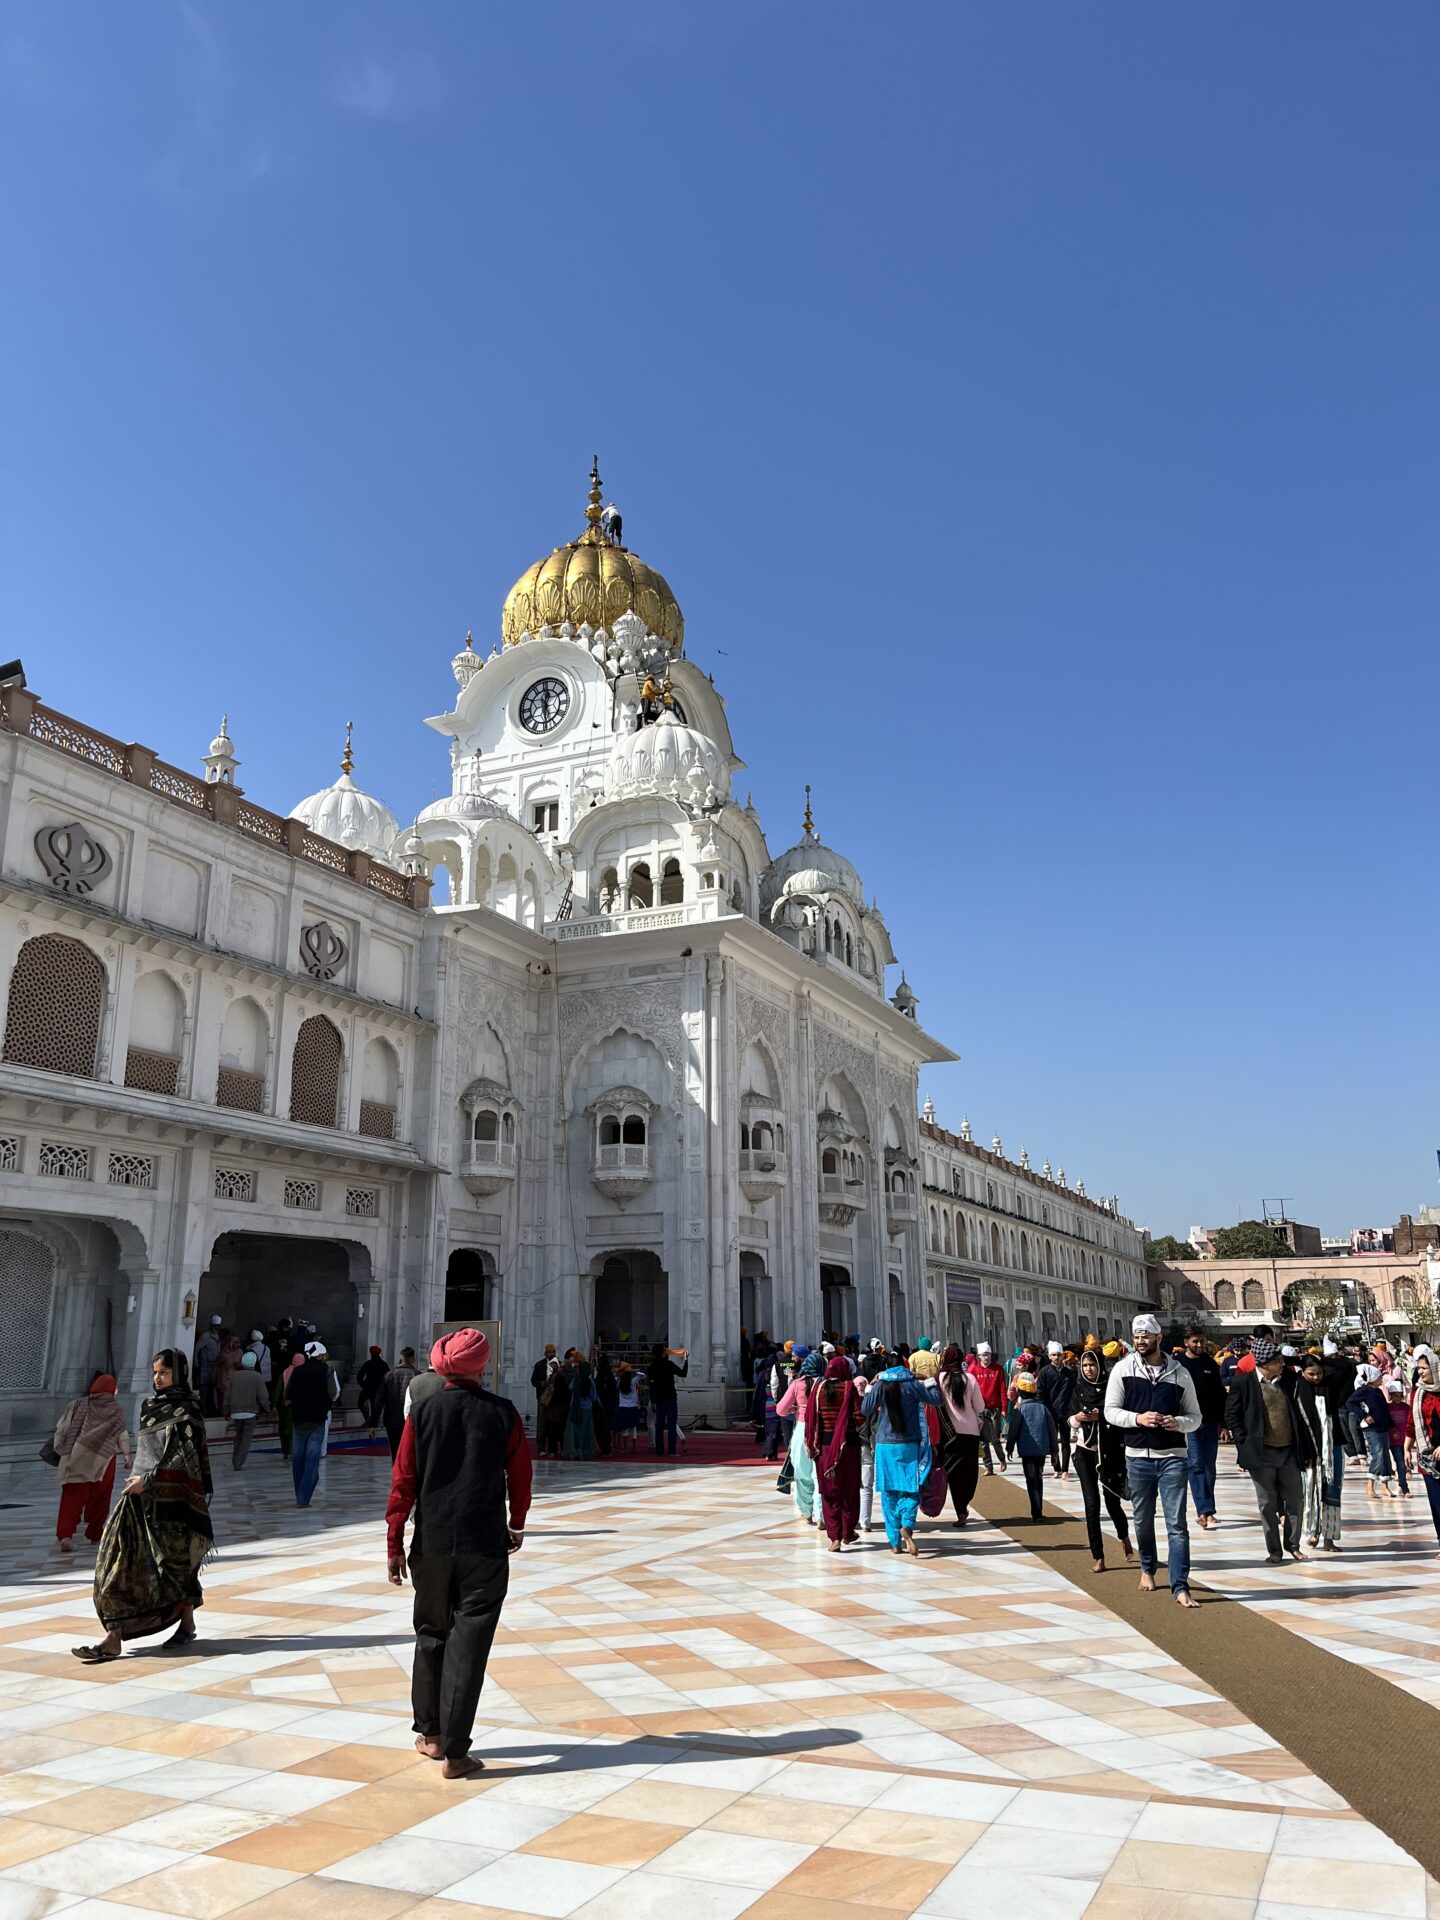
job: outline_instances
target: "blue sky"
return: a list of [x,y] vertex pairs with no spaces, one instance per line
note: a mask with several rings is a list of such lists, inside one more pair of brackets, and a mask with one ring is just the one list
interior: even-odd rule
[[927,1078],[942,1119],[1063,1165],[1158,1231],[1229,1220],[1278,1194],[1327,1231],[1384,1223],[1435,1198],[1434,1045],[1437,326],[1437,9],[1423,4],[949,4],[903,8],[749,0],[476,6],[11,0],[1,21],[0,643],[52,704],[193,764],[228,710],[248,792],[281,809],[330,778],[351,716],[360,778],[404,816],[449,778],[442,744],[419,723],[454,694],[447,662],[469,627],[488,644],[511,579],[577,528],[593,450],[636,550],[666,573],[686,609],[689,652],[715,673],[775,852],[794,839],[809,778],[822,834],[856,860],[886,914],[927,1024],[964,1057]]

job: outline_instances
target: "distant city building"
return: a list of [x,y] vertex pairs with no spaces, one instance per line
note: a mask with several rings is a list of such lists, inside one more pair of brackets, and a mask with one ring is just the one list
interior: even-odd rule
[[1414,1311],[1424,1301],[1433,1301],[1440,1276],[1440,1260],[1379,1255],[1358,1262],[1353,1255],[1326,1257],[1156,1263],[1148,1268],[1148,1282],[1159,1309],[1184,1323],[1195,1322],[1226,1336],[1263,1324],[1277,1327],[1292,1324],[1283,1304],[1286,1290],[1297,1284],[1337,1292],[1343,1301],[1343,1319],[1393,1338],[1409,1338],[1414,1332]]
[[1421,1253],[1428,1249],[1440,1249],[1440,1209],[1426,1208],[1416,1217],[1403,1213],[1392,1231],[1387,1237],[1396,1256],[1409,1256]]

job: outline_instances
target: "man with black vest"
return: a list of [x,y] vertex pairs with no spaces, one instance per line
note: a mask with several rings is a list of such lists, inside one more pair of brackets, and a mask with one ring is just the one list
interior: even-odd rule
[[1141,1314],[1132,1321],[1133,1352],[1116,1362],[1108,1376],[1104,1408],[1105,1421],[1126,1432],[1126,1463],[1141,1570],[1140,1590],[1154,1592],[1157,1563],[1155,1512],[1157,1494],[1165,1514],[1169,1582],[1174,1600],[1185,1608],[1197,1606],[1189,1590],[1189,1541],[1186,1509],[1188,1481],[1187,1436],[1202,1424],[1194,1382],[1184,1367],[1163,1352],[1160,1323],[1153,1314]]
[[1226,1403],[1226,1418],[1241,1467],[1248,1472],[1254,1485],[1270,1566],[1283,1564],[1286,1551],[1297,1561],[1305,1558],[1300,1546],[1304,1506],[1303,1471],[1315,1462],[1315,1445],[1309,1428],[1297,1412],[1295,1378],[1287,1367],[1282,1351],[1269,1340],[1252,1339],[1253,1370],[1233,1376]]
[[[482,1388],[490,1353],[488,1338],[479,1329],[466,1328],[439,1339],[430,1353],[431,1367],[445,1387],[414,1406],[402,1433],[387,1511],[389,1581],[400,1586],[409,1570],[415,1591],[412,1696],[417,1752],[442,1764],[445,1779],[462,1779],[481,1772],[483,1763],[469,1754],[471,1737],[486,1667],[507,1589],[509,1556],[520,1549],[531,1496],[531,1458],[522,1418],[512,1403]],[[404,1526],[413,1508],[415,1524],[408,1570],[404,1548]]]

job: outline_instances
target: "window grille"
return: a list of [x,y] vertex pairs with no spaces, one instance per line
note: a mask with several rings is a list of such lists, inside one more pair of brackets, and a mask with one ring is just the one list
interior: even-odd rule
[[38,1172],[43,1176],[65,1179],[89,1180],[91,1171],[91,1154],[88,1146],[42,1140],[39,1153]]
[[383,1139],[394,1139],[395,1133],[396,1109],[390,1105],[373,1101],[361,1100],[359,1132],[365,1136]]
[[0,1318],[7,1332],[0,1344],[0,1389],[37,1389],[44,1385],[55,1285],[55,1262],[53,1252],[42,1242],[20,1232],[0,1231]]
[[320,1186],[317,1181],[297,1178],[289,1178],[284,1181],[283,1202],[285,1207],[299,1210],[318,1211],[320,1207]]
[[94,1077],[105,975],[101,961],[82,943],[60,935],[43,935],[28,940],[21,949],[11,976],[3,1052],[5,1062],[86,1078]]
[[155,1159],[150,1156],[113,1151],[109,1156],[108,1169],[108,1183],[113,1186],[152,1189],[155,1185]]
[[217,1079],[216,1104],[221,1107],[256,1113],[264,1112],[264,1076],[249,1073],[233,1067],[220,1066]]
[[378,1217],[379,1209],[379,1199],[378,1190],[371,1188],[353,1188],[347,1188],[345,1207],[347,1215],[368,1218]]
[[336,1126],[342,1049],[340,1033],[324,1015],[312,1015],[301,1024],[293,1049],[290,1118],[295,1121],[332,1128]]
[[254,1171],[227,1167],[216,1167],[214,1171],[214,1197],[223,1200],[246,1202],[253,1202],[255,1198],[255,1176]]
[[132,1046],[127,1051],[124,1085],[128,1088],[150,1091],[161,1094],[174,1095],[177,1089],[179,1065],[179,1057]]
[[13,1137],[0,1138],[0,1171],[18,1171],[20,1167],[20,1139]]

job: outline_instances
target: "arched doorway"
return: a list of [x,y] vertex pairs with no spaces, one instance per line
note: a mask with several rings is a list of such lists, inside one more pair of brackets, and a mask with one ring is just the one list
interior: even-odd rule
[[854,1289],[848,1268],[823,1262],[819,1268],[822,1296],[822,1331],[835,1332],[843,1336],[858,1331]]
[[646,1351],[656,1341],[669,1342],[668,1278],[656,1253],[648,1249],[615,1251],[593,1260],[593,1327],[595,1345],[612,1353],[631,1354]]
[[313,1323],[343,1384],[353,1375],[357,1346],[356,1291],[352,1269],[352,1247],[337,1241],[235,1231],[218,1236],[198,1289],[197,1335],[215,1314],[244,1340],[254,1327],[266,1332],[284,1316]]
[[491,1320],[497,1317],[494,1261],[491,1255],[480,1249],[465,1247],[452,1250],[447,1263],[444,1311],[445,1321],[476,1321]]

